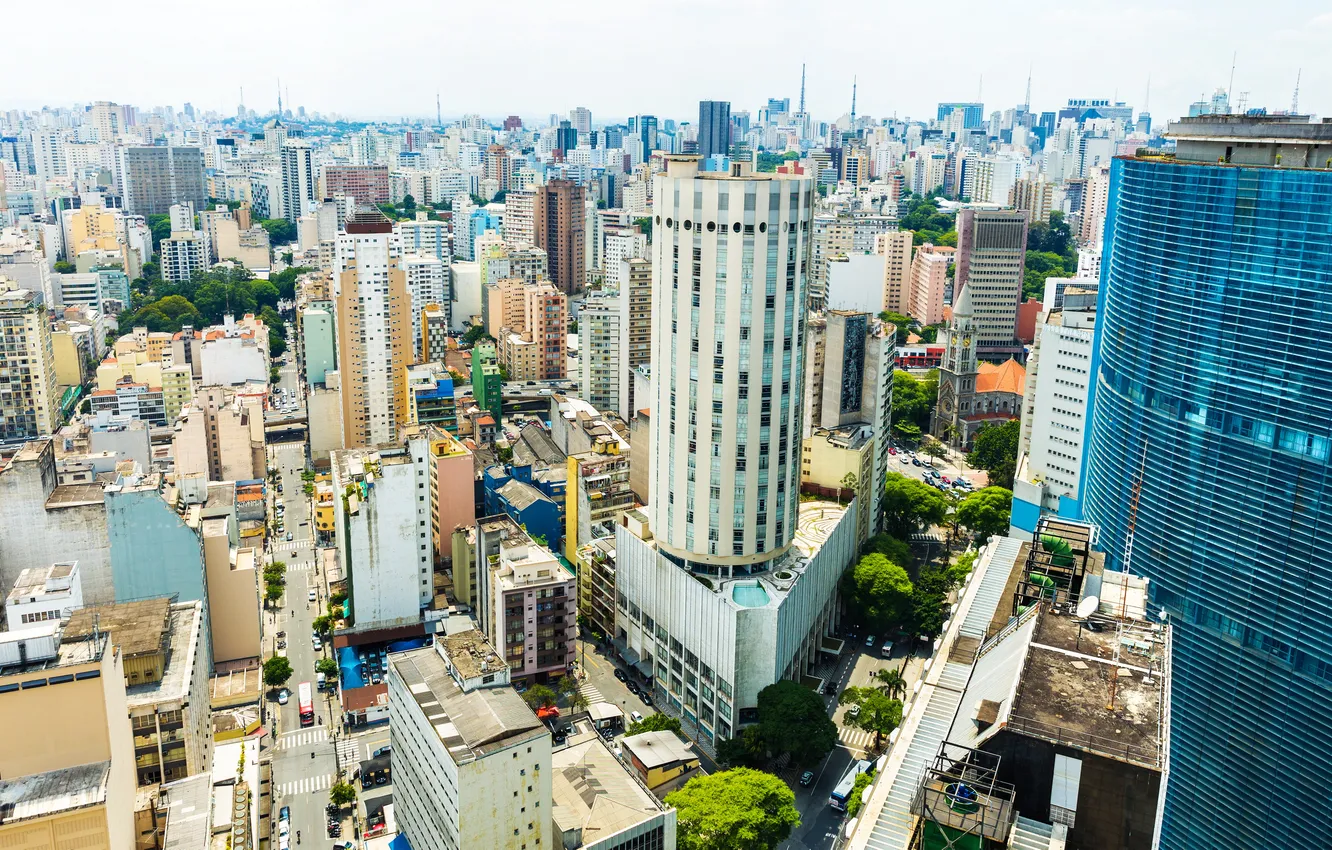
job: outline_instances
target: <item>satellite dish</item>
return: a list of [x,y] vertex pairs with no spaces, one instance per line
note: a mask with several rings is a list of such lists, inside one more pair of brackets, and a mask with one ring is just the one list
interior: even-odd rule
[[1099,609],[1099,598],[1095,595],[1090,595],[1080,600],[1075,611],[1077,617],[1081,619],[1087,619]]

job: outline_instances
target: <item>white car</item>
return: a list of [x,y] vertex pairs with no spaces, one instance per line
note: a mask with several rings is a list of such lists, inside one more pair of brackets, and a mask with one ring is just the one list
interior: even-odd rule
[[322,640],[318,637],[313,638],[313,647],[316,651],[321,650],[322,646]]
[[635,723],[642,722],[644,718],[642,714],[636,710],[630,712],[631,721]]
[[288,705],[290,694],[289,690],[284,688],[279,692],[278,699],[280,705]]

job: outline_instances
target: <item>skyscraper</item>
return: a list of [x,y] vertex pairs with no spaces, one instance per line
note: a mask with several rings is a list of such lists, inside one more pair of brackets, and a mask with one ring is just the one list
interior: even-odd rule
[[19,287],[12,281],[0,275],[0,377],[0,435],[0,440],[34,439],[39,436],[53,433],[60,421],[59,400],[51,329],[41,295]]
[[400,265],[392,224],[377,210],[353,212],[347,219],[344,233],[338,237],[335,265],[336,274],[338,364],[341,378],[344,443],[346,447],[373,446],[395,440],[401,427],[408,422],[408,400],[406,394],[406,367],[412,360],[412,320],[406,274]]
[[657,149],[658,122],[656,117],[651,115],[639,115],[636,125],[641,143],[641,159],[644,163],[650,159],[653,151]]
[[[295,140],[284,143],[281,148],[281,170],[283,209],[286,219],[294,225],[301,216],[311,213],[315,207],[315,182],[312,158],[312,150],[308,144],[302,140]],[[369,202],[370,198],[363,198],[364,201]]]
[[535,188],[534,211],[534,235],[537,247],[547,251],[550,280],[567,295],[583,289],[586,268],[585,255],[585,231],[584,188],[568,180],[557,179]]
[[1150,577],[1151,607],[1165,610],[1174,630],[1168,781],[1160,845],[1167,850],[1204,847],[1324,848],[1332,845],[1332,823],[1320,806],[1291,805],[1290,788],[1321,787],[1332,767],[1332,713],[1332,555],[1325,532],[1331,519],[1332,373],[1326,359],[1332,333],[1332,237],[1323,200],[1332,192],[1332,126],[1293,116],[1217,116],[1179,120],[1166,130],[1177,144],[1174,158],[1124,157],[1113,160],[1096,346],[1090,360],[1092,401],[1084,483],[1084,514],[1098,525],[1109,565]]
[[652,526],[661,553],[682,565],[696,563],[725,570],[752,569],[785,551],[794,536],[798,503],[804,375],[805,273],[812,203],[812,180],[749,172],[740,163],[723,173],[699,173],[697,156],[668,156],[666,173],[656,175],[653,261],[653,381],[650,502]]
[[578,139],[578,133],[577,129],[573,127],[569,121],[561,120],[556,128],[556,134],[555,151],[562,156],[566,155],[568,151],[577,147]]
[[1026,214],[1019,210],[986,210],[964,209],[957,215],[958,242],[954,292],[970,287],[979,357],[1004,358],[1022,350],[1016,340],[1017,307],[1021,301],[1027,236]]
[[704,161],[713,156],[725,156],[729,155],[731,126],[730,103],[725,101],[700,101],[699,108],[698,141],[698,153]]
[[117,181],[123,195],[125,213],[133,215],[165,215],[172,204],[191,202],[196,210],[203,207],[205,198],[203,150],[193,147],[155,146],[149,147],[125,146],[117,148]]

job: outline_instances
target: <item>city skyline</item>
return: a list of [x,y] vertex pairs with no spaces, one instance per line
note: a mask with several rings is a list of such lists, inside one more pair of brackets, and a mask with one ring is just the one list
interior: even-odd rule
[[[803,61],[808,112],[830,122],[851,109],[853,79],[858,81],[858,115],[927,119],[938,101],[979,99],[992,111],[1022,103],[1030,69],[1033,105],[1047,110],[1074,98],[1119,99],[1141,110],[1150,83],[1150,109],[1163,116],[1186,115],[1188,104],[1230,85],[1251,107],[1289,109],[1299,77],[1303,113],[1332,113],[1332,71],[1317,52],[1332,34],[1332,13],[1315,14],[1305,3],[1283,0],[1263,20],[1247,21],[1243,39],[1231,37],[1234,16],[1196,2],[1112,16],[1041,3],[1020,21],[976,5],[976,15],[959,8],[950,44],[899,39],[891,55],[857,58],[840,23],[809,20],[793,5],[765,5],[760,19],[751,7],[707,10],[708,28],[693,27],[692,3],[670,17],[614,10],[625,34],[650,30],[654,42],[690,44],[698,56],[722,57],[723,74],[714,62],[659,77],[650,73],[606,73],[603,52],[569,50],[558,70],[570,80],[597,80],[583,95],[556,105],[538,64],[520,59],[560,40],[575,44],[583,31],[577,16],[555,21],[519,13],[509,18],[500,38],[486,38],[488,18],[420,9],[414,26],[395,32],[391,86],[369,85],[361,62],[308,62],[281,46],[286,33],[303,32],[332,56],[355,55],[366,48],[344,2],[321,7],[322,15],[244,2],[223,20],[212,21],[211,57],[221,73],[173,76],[162,73],[149,53],[125,55],[111,90],[89,91],[86,74],[50,63],[38,40],[19,40],[11,49],[14,65],[41,68],[40,84],[13,98],[6,108],[35,109],[103,99],[143,106],[195,104],[196,108],[233,115],[243,88],[247,106],[264,114],[276,109],[280,79],[284,105],[368,120],[434,117],[437,92],[448,116],[479,112],[497,120],[510,113],[536,118],[586,105],[598,125],[641,112],[695,121],[699,99],[730,100],[733,110],[757,109],[770,97],[799,97]],[[170,25],[150,16],[101,22],[107,39],[167,43]],[[741,26],[753,32],[756,44],[783,44],[783,51],[722,51],[731,31]],[[38,10],[16,9],[15,32],[40,25]],[[81,0],[70,4],[70,18],[99,17],[95,7]],[[1026,37],[1034,49],[997,55],[992,44],[1021,44]],[[1099,34],[1089,55],[1078,45],[1091,30]],[[458,75],[469,63],[484,63],[486,74]],[[257,30],[246,8],[271,24]],[[833,59],[830,54],[849,47],[853,57]],[[452,34],[444,45],[432,40],[440,31]],[[498,52],[519,61],[492,62]],[[1152,26],[1144,30],[1139,19],[1149,13]],[[627,66],[640,52],[626,49]],[[1029,21],[1046,22],[1044,33]]]

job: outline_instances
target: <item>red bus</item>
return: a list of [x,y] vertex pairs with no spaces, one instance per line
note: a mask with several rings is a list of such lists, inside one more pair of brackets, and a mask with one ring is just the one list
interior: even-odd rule
[[298,692],[300,725],[303,727],[313,725],[315,719],[310,682],[304,682],[299,685]]

